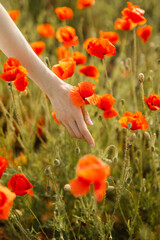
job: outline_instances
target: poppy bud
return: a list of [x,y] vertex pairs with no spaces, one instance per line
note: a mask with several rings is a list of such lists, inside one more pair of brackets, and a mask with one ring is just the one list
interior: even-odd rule
[[123,99],[120,100],[120,101],[123,106],[125,104],[125,100]]
[[71,188],[70,184],[66,184],[64,185],[64,189],[66,192],[70,192]]
[[130,138],[130,142],[131,140],[132,142],[136,140],[136,135],[137,134],[133,133]]
[[50,175],[50,165],[49,165],[45,168],[44,173],[46,175]]
[[115,165],[118,161],[118,158],[116,157],[114,157],[112,161]]
[[144,74],[143,73],[139,73],[138,78],[138,79],[140,83],[144,82]]
[[149,139],[151,138],[149,133],[145,131],[144,134],[144,135],[147,140],[151,140]]
[[59,166],[60,164],[60,160],[59,159],[55,159],[53,162],[53,163],[55,166]]
[[80,148],[78,147],[76,147],[75,152],[76,154],[80,154]]

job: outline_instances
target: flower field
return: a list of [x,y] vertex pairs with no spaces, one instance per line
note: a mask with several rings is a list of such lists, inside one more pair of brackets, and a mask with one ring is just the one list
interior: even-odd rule
[[62,125],[55,113],[48,96],[29,78],[27,69],[15,58],[8,58],[0,51],[0,218],[0,240],[128,240],[160,240],[160,234],[160,78],[160,28],[159,1],[135,0],[131,2],[112,0],[22,0],[1,0],[1,2],[34,51],[39,57],[61,80],[73,86],[70,92],[70,98],[73,104],[82,109],[86,107],[94,125],[87,126],[95,141],[95,146],[91,147],[88,143],[77,138],[73,138]]

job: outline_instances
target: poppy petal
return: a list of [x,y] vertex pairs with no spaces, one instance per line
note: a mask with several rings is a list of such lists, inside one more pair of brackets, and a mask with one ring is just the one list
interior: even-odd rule
[[74,179],[70,181],[71,191],[72,194],[76,197],[82,196],[88,193],[90,186],[90,184],[83,179],[82,179],[78,177],[79,178]]
[[78,87],[73,87],[70,92],[70,95],[72,103],[77,106],[82,106],[84,104],[84,100],[83,99],[79,93],[79,91]]

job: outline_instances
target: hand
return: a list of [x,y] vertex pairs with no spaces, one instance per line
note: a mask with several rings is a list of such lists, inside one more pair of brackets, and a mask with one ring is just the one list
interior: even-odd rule
[[86,124],[89,125],[93,125],[85,106],[83,106],[83,108],[73,105],[70,98],[70,91],[72,87],[72,86],[64,82],[54,94],[54,96],[50,97],[50,100],[52,104],[54,110],[56,114],[56,116],[58,120],[62,125],[66,127],[71,136],[80,139],[82,139],[88,142],[91,146],[92,147],[94,147],[94,141],[90,133],[87,128]]

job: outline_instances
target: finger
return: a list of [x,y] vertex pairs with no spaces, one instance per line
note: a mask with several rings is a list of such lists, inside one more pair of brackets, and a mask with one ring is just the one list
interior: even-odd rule
[[70,128],[71,127],[66,124],[62,123],[62,124],[68,131],[70,135],[74,138],[76,138],[76,136],[72,129]]
[[95,145],[94,140],[92,136],[87,128],[86,123],[85,125],[84,119],[82,114],[78,114],[76,119],[76,123],[80,132],[82,135],[85,141],[87,141],[91,147],[94,147]]
[[74,120],[71,125],[70,123],[70,127],[71,127],[73,131],[76,136],[76,138],[81,139],[83,139],[84,138],[81,133],[78,127],[76,122]]
[[87,125],[93,125],[93,122],[91,120],[88,112],[85,105],[83,103],[82,110],[83,116],[85,121]]

